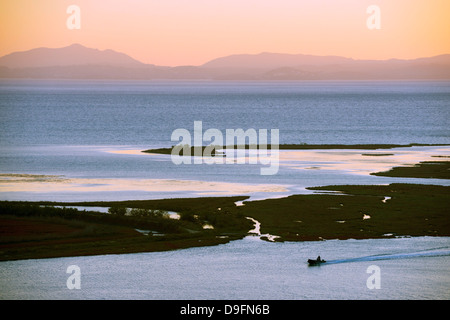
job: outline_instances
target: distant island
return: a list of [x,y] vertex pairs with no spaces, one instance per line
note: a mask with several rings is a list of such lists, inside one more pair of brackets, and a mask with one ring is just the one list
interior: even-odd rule
[[111,50],[100,50],[86,47],[79,44],[75,44],[62,48],[37,48],[21,52],[13,52],[0,58],[0,78],[61,79],[103,79],[136,80],[174,79],[183,80],[365,80],[450,80],[450,54],[407,60],[394,59],[382,60],[359,60],[336,56],[319,56],[300,54],[268,53],[252,54],[240,54],[217,58],[198,66],[183,66],[169,67],[143,63],[125,54]]
[[[326,149],[364,150],[391,149],[396,148],[419,147],[430,146],[449,146],[446,144],[421,144],[417,143],[405,144],[356,144],[352,145],[338,144],[311,144],[302,143],[298,144],[280,144],[278,147],[279,150],[303,150]],[[246,145],[224,146],[219,146],[210,146],[212,156],[221,156],[225,155],[219,150],[230,149],[244,149],[248,150],[253,149],[262,149],[257,145]],[[173,152],[177,155],[184,155],[182,146],[171,146],[173,147],[142,150],[145,153],[152,153],[169,155]],[[194,156],[196,149],[200,149],[198,154],[202,154],[206,147],[207,146],[188,146],[189,154]],[[263,149],[270,149],[271,145],[267,145]],[[377,156],[370,154],[362,154],[366,156]]]
[[[348,185],[307,188],[321,193],[294,195],[284,198],[249,201],[247,196],[124,201],[68,203],[0,201],[0,221],[4,227],[0,241],[0,261],[108,254],[164,251],[203,246],[211,246],[225,243],[251,235],[252,219],[261,223],[261,234],[254,234],[265,241],[320,241],[330,239],[366,239],[420,236],[450,236],[450,226],[448,222],[448,202],[449,186],[406,184],[395,184],[386,185]],[[85,211],[64,207],[77,205],[109,208],[109,214]],[[169,219],[165,213],[166,210],[176,211],[181,216],[179,220]],[[276,236],[272,240],[268,239],[264,234]],[[238,200],[244,204],[237,207]],[[212,227],[205,229],[205,224]]]
[[[77,202],[46,202],[0,201],[0,224],[4,227],[0,235],[0,261],[108,254],[164,251],[203,246],[211,246],[222,244],[249,236],[257,236],[266,241],[320,241],[330,239],[367,239],[424,236],[450,236],[448,204],[450,186],[426,184],[392,183],[388,185],[335,185],[307,187],[315,193],[292,195],[288,197],[250,201],[247,195],[224,197],[179,198],[146,200]],[[421,162],[413,166],[395,167],[388,171],[371,173],[380,176],[434,179],[449,179],[450,162],[447,155],[435,155],[436,161]],[[419,146],[437,146],[421,144],[398,145],[390,144],[356,145],[315,145],[281,145],[289,149],[346,149],[369,150]],[[72,206],[109,208],[107,214],[76,209]],[[149,152],[171,153],[171,148],[145,150]],[[255,221],[261,224],[259,234],[253,231]],[[177,218],[173,218],[168,212],[176,212]],[[372,156],[376,153],[361,153]],[[245,146],[252,149],[257,146]]]

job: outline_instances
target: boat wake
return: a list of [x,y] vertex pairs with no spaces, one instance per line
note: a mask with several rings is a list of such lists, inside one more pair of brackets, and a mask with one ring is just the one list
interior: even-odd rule
[[428,249],[416,252],[402,253],[388,254],[376,255],[360,257],[343,259],[331,260],[327,260],[326,264],[333,264],[355,262],[375,261],[384,260],[406,259],[410,258],[427,257],[450,256],[450,247],[444,247],[438,248]]

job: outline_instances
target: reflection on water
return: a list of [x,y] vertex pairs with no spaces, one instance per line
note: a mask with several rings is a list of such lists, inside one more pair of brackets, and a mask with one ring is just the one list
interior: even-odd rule
[[[33,148],[16,148],[4,150],[4,156],[17,159],[1,167],[4,174],[0,174],[0,200],[93,201],[154,199],[174,197],[223,196],[240,195],[248,195],[252,200],[282,197],[294,194],[315,193],[306,187],[342,184],[385,184],[397,182],[449,185],[448,179],[422,179],[370,176],[371,172],[383,171],[395,166],[434,160],[436,155],[450,155],[450,147],[423,147],[390,149],[391,156],[363,156],[364,150],[343,151],[339,150],[310,150],[280,151],[280,168],[278,174],[273,176],[260,176],[259,166],[250,164],[182,165],[177,166],[170,161],[170,156],[129,153],[124,146],[123,152],[112,153],[110,149],[105,147],[42,146]],[[35,162],[28,174],[15,173],[24,170],[20,161]],[[60,162],[72,164],[59,170],[58,166]]]
[[155,179],[96,179],[78,178],[68,179],[56,178],[53,176],[40,176],[30,175],[26,178],[15,179],[10,175],[4,174],[0,179],[0,192],[41,192],[45,186],[45,191],[49,193],[54,192],[71,192],[75,193],[96,192],[110,192],[140,190],[147,192],[159,191],[160,192],[194,192],[199,195],[229,195],[255,193],[287,192],[283,186],[264,184],[255,185],[239,183],[212,182],[193,180]]
[[248,232],[248,233],[258,237],[261,239],[265,239],[269,241],[274,242],[279,236],[268,234],[261,234],[260,230],[261,224],[260,222],[253,218],[249,217],[246,218],[250,220],[254,223],[254,228]]
[[[86,201],[135,200],[218,195],[250,195],[250,200],[316,192],[306,187],[345,184],[385,184],[397,182],[450,185],[447,179],[410,179],[370,176],[370,172],[386,170],[395,165],[412,164],[450,155],[449,147],[420,147],[383,150],[334,150],[280,151],[280,167],[277,176],[260,176],[260,165],[174,165],[167,155],[142,154],[139,150],[166,147],[175,128],[188,128],[197,120],[222,131],[228,128],[280,128],[281,143],[401,143],[448,143],[449,130],[448,82],[275,82],[180,82],[54,81],[46,82],[5,80],[0,87],[0,105],[2,109],[0,143],[0,200],[51,201],[77,202]],[[450,247],[449,238],[425,238],[281,243],[262,241],[259,234],[223,245],[167,252],[0,262],[0,299],[11,299],[450,299],[449,258],[447,254],[436,255],[432,249]],[[367,269],[373,263],[381,269],[381,290],[369,290],[366,285]],[[81,271],[81,290],[68,290],[66,269],[69,265],[78,265]],[[334,262],[319,268],[308,268],[306,260],[318,256]]]
[[[362,240],[335,240],[315,242],[297,242],[273,243],[252,236],[215,247],[203,247],[164,252],[14,261],[0,263],[0,299],[277,299],[450,299],[450,274],[450,238],[436,238],[432,237]],[[81,290],[69,290],[66,285],[67,277],[66,270],[69,265],[78,265],[81,271]],[[381,289],[371,289],[367,288],[368,268],[373,265],[379,266],[381,273]],[[318,254],[327,261],[336,261],[319,267],[308,267],[307,258],[316,258]]]

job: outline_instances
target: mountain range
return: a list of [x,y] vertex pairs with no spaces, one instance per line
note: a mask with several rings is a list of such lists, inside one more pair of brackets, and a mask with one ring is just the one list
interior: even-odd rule
[[349,58],[336,56],[321,56],[298,54],[268,53],[232,55],[218,58],[198,66],[185,66],[169,67],[143,63],[125,54],[111,50],[99,50],[85,47],[79,44],[74,44],[67,47],[59,48],[38,48],[27,51],[11,53],[0,58],[0,78],[32,78],[55,79],[132,79],[136,80],[157,79],[204,79],[227,80],[374,80],[415,79],[450,79],[450,54],[446,54],[430,57],[408,60],[393,59],[385,60],[357,60]]

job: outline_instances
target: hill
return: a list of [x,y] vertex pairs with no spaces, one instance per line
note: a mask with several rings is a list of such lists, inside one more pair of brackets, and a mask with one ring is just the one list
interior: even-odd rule
[[0,57],[0,78],[72,79],[127,79],[140,80],[161,79],[250,80],[371,80],[424,79],[435,80],[450,79],[450,53],[433,57],[405,60],[392,59],[388,60],[357,60],[349,58],[336,56],[319,56],[298,54],[269,53],[232,55],[215,59],[199,66],[186,66],[168,67],[145,64],[125,54],[111,50],[101,50],[84,47],[78,43],[67,47],[59,48],[38,48],[20,52],[16,52]]
[[4,56],[0,58],[0,66],[11,68],[37,68],[61,66],[98,65],[118,66],[129,67],[142,67],[144,64],[128,56],[128,55],[111,50],[100,50],[85,47],[79,44],[75,44],[61,48],[38,48],[20,52],[15,52]]

